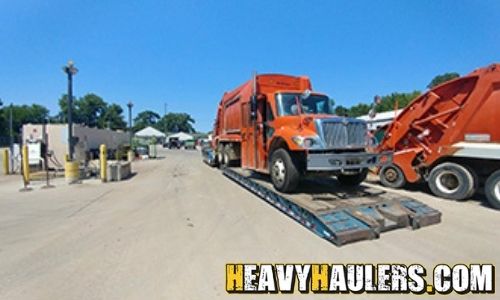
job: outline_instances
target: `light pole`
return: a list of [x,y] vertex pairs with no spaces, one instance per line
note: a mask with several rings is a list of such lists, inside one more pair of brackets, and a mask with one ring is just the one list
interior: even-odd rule
[[131,101],[127,104],[129,115],[129,142],[131,148],[132,146],[132,111],[133,103]]
[[164,133],[166,137],[167,133],[167,125],[166,120],[167,110],[168,104],[166,103],[164,103]]
[[68,98],[68,134],[69,160],[72,161],[74,154],[73,135],[72,112],[73,99],[72,90],[72,78],[78,71],[78,69],[74,67],[74,63],[70,60],[65,67],[63,65],[63,71],[67,74],[68,82],[68,90],[67,94]]
[[13,135],[13,105],[11,102],[10,106],[9,121],[9,129],[10,143],[9,147],[10,146],[11,155],[12,157],[13,149],[13,142],[14,144]]

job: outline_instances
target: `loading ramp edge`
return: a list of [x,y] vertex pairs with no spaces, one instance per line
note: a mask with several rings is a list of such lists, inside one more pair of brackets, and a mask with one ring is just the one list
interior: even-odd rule
[[357,241],[374,239],[379,238],[381,232],[408,227],[414,229],[439,223],[441,219],[441,212],[417,200],[405,197],[377,202],[376,204],[366,204],[340,208],[327,211],[313,212],[301,206],[289,199],[243,175],[229,168],[224,168],[223,174],[261,198],[321,237],[338,246]]

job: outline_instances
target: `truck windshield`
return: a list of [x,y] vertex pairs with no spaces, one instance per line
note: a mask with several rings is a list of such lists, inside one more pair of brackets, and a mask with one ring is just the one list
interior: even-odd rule
[[278,94],[276,98],[277,108],[278,106],[278,112],[280,116],[299,115],[300,113],[305,114],[333,114],[333,111],[330,99],[328,97],[321,95],[310,95],[308,98],[304,99],[301,98],[301,94],[297,93],[298,94]]

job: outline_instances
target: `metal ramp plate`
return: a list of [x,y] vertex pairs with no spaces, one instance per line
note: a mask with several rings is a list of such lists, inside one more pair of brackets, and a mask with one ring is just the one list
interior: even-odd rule
[[[410,227],[414,229],[438,223],[442,220],[440,212],[416,200],[398,196],[378,190],[374,191],[370,190],[365,191],[353,190],[342,192],[336,191],[329,193],[324,191],[320,195],[307,193],[286,195],[277,192],[272,189],[269,183],[261,179],[245,175],[242,170],[228,168],[223,170],[223,174],[247,189],[323,238],[338,246],[357,241],[379,238],[380,233],[400,228]],[[314,189],[322,189],[319,185]]]

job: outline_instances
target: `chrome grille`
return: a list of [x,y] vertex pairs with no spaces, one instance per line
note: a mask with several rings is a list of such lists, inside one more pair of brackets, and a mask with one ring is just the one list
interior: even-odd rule
[[329,120],[321,120],[321,126],[326,147],[331,148],[364,148],[366,145],[366,138],[367,128],[366,123],[358,121],[350,121],[344,122],[341,120],[327,121]]

